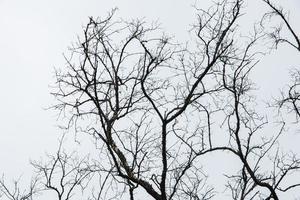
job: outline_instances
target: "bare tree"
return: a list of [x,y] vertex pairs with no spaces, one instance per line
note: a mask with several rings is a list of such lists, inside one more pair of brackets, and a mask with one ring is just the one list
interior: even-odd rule
[[[73,57],[79,57],[80,63],[74,64],[72,59],[67,59],[68,65],[66,71],[57,72],[57,82],[58,90],[52,94],[62,103],[54,106],[65,114],[71,114],[69,125],[75,125],[91,135],[97,140],[101,140],[103,146],[102,150],[106,152],[106,159],[114,169],[112,175],[121,182],[125,182],[128,187],[130,198],[134,200],[134,191],[138,188],[142,188],[155,199],[210,199],[213,195],[213,189],[205,185],[205,178],[197,158],[209,152],[220,150],[232,150],[225,147],[213,147],[210,128],[210,115],[215,111],[206,99],[212,98],[220,91],[225,89],[216,81],[207,83],[216,78],[218,72],[217,67],[233,50],[233,36],[236,28],[235,24],[240,15],[241,1],[224,1],[207,11],[199,9],[198,21],[193,30],[196,34],[195,42],[197,43],[195,50],[191,51],[174,42],[166,35],[159,37],[157,25],[146,26],[142,21],[126,22],[122,20],[113,21],[114,10],[105,20],[91,18],[84,32],[84,37],[79,46],[73,49]],[[190,115],[195,115],[195,120],[191,121]],[[92,120],[87,125],[86,120]]]
[[[178,199],[201,200],[213,199],[218,192],[209,180],[209,175],[205,169],[205,159],[213,159],[213,153],[227,154],[238,161],[239,170],[225,176],[227,182],[225,186],[234,200],[259,199],[279,200],[300,186],[300,182],[293,179],[294,174],[300,173],[300,161],[295,153],[287,153],[281,150],[280,136],[287,131],[285,121],[281,121],[274,126],[257,107],[258,102],[254,96],[255,84],[250,73],[263,56],[258,47],[265,35],[263,30],[255,26],[251,34],[243,37],[239,28],[239,20],[243,14],[244,0],[221,0],[205,11],[196,5],[197,19],[191,30],[191,41],[183,45],[168,35],[161,33],[160,27],[155,23],[147,23],[141,20],[128,21],[116,18],[116,10],[112,10],[106,18],[90,18],[77,44],[71,48],[71,55],[66,57],[66,67],[57,69],[55,87],[52,93],[59,102],[52,108],[57,109],[68,130],[74,129],[76,133],[91,137],[95,143],[96,159],[92,160],[88,157],[80,158],[63,150],[61,141],[58,151],[53,155],[48,156],[48,162],[31,162],[38,176],[38,181],[42,186],[39,191],[47,190],[54,192],[59,200],[69,200],[75,198],[81,191],[81,199],[88,192],[88,200],[127,199],[132,200],[142,198],[161,200],[174,200]],[[263,0],[273,11],[264,15],[264,20],[275,15],[279,16],[294,38],[295,42],[280,36],[280,28],[270,34],[276,47],[280,43],[285,42],[299,50],[299,39],[290,25],[283,11],[268,0]],[[289,97],[284,97],[279,106],[293,104],[292,110],[298,112],[298,91],[299,73],[294,75],[296,83],[290,86]],[[7,196],[14,196],[2,181],[1,191]],[[270,126],[274,127],[270,133]]]
[[[263,18],[262,23],[268,18],[272,18],[277,17],[281,20],[282,23],[274,28],[272,32],[269,33],[270,38],[272,39],[275,46],[277,48],[279,44],[287,44],[300,53],[300,40],[299,36],[293,27],[293,25],[289,22],[289,18],[288,14],[281,6],[277,6],[276,4],[269,0],[262,0],[270,7],[271,11],[266,13]],[[296,119],[298,120],[300,116],[300,112],[299,108],[300,108],[299,102],[300,98],[299,90],[300,78],[300,72],[298,68],[293,68],[295,69],[290,70],[291,79],[291,84],[289,84],[285,90],[281,92],[281,97],[275,101],[279,108],[285,107],[289,111],[287,112],[292,112],[296,114]],[[285,27],[285,31],[284,32],[283,27]],[[284,33],[286,33],[284,37]]]
[[[237,21],[241,15],[242,0],[231,1],[224,0],[207,10],[196,9],[198,13],[198,20],[191,31],[196,34],[192,44],[185,46],[178,44],[166,35],[159,36],[159,27],[154,24],[147,26],[144,22],[137,20],[129,22],[114,19],[114,10],[105,20],[91,18],[84,31],[84,37],[80,41],[78,46],[73,48],[72,57],[67,59],[67,70],[57,72],[57,90],[52,94],[61,102],[54,107],[69,118],[68,127],[74,126],[77,131],[85,132],[93,136],[95,140],[100,141],[101,154],[112,171],[111,176],[127,187],[130,199],[134,199],[137,190],[141,188],[152,198],[161,200],[174,199],[211,199],[214,195],[214,188],[206,184],[207,175],[201,168],[200,157],[216,151],[229,152],[240,160],[241,170],[237,175],[226,175],[229,179],[228,186],[234,199],[279,199],[281,193],[287,192],[299,184],[283,185],[284,180],[289,180],[291,173],[299,171],[299,160],[293,155],[280,155],[278,143],[280,135],[285,131],[285,123],[282,122],[276,133],[269,136],[265,134],[267,121],[255,108],[253,92],[254,87],[250,77],[251,70],[259,61],[259,53],[256,49],[256,45],[263,35],[256,27],[252,36],[245,39],[235,38],[238,32]],[[216,124],[220,124],[227,139],[220,144],[215,134]],[[287,40],[274,36],[276,44],[283,41],[295,46]],[[272,163],[272,167],[264,167],[265,162]],[[279,11],[279,16],[285,19],[283,14]],[[74,57],[80,61],[74,63]]]
[[[276,48],[280,43],[285,43],[300,51],[300,39],[293,27],[290,23],[288,17],[289,19],[288,12],[284,11],[283,7],[275,5],[272,1],[268,0],[262,0],[270,7],[271,11],[266,13],[263,18],[263,21],[267,19],[265,18],[279,17],[282,22],[282,25],[275,27],[273,31],[269,35],[273,40]],[[290,35],[290,37],[286,36],[282,36],[282,31],[283,25],[287,30]]]
[[77,156],[75,152],[70,153],[66,153],[62,148],[63,140],[60,140],[59,148],[56,154],[47,156],[48,160],[44,163],[41,161],[37,162],[35,161],[31,163],[34,168],[39,179],[38,183],[42,185],[40,190],[47,190],[55,192],[58,200],[70,200],[73,196],[76,191],[78,192],[78,190],[82,192],[84,191],[96,172],[98,171],[100,166],[96,166],[90,162],[88,157],[80,158]]
[[3,175],[0,181],[0,199],[4,199],[3,198],[10,200],[32,200],[34,195],[38,193],[39,191],[38,187],[37,186],[38,180],[37,178],[33,178],[29,185],[28,189],[21,189],[23,184],[20,183],[20,177],[18,180],[14,180],[12,184],[7,184],[5,181],[4,177]]

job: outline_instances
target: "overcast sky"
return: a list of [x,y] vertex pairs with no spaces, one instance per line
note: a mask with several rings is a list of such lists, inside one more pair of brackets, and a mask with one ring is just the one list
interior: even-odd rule
[[[0,53],[1,57],[0,89],[1,93],[0,104],[0,156],[1,162],[0,173],[20,174],[28,163],[29,158],[36,158],[52,147],[61,132],[56,128],[55,113],[43,109],[55,104],[49,94],[50,90],[49,85],[53,84],[54,80],[53,75],[54,67],[64,67],[63,53],[68,53],[67,49],[82,33],[82,28],[88,20],[88,16],[105,17],[112,8],[119,7],[119,16],[129,19],[145,17],[150,21],[159,19],[167,29],[174,33],[178,31],[184,33],[193,18],[193,14],[190,12],[193,1],[143,1],[127,1],[121,0],[117,1],[87,0],[43,0],[0,0]],[[179,11],[183,14],[178,15]]]
[[[187,31],[195,16],[192,7],[194,0],[106,0],[0,0],[0,113],[0,176],[3,172],[9,177],[20,175],[29,171],[29,159],[35,159],[43,155],[45,151],[50,151],[56,148],[57,138],[62,132],[56,128],[57,123],[55,113],[44,109],[55,103],[49,93],[50,91],[49,85],[53,84],[54,80],[53,75],[54,67],[63,67],[64,61],[62,54],[67,52],[67,48],[76,40],[77,36],[82,34],[82,28],[88,20],[88,16],[105,16],[114,6],[119,8],[118,16],[128,19],[145,17],[147,21],[159,20],[165,31],[183,41],[187,36]],[[287,68],[300,63],[298,54],[288,48],[283,48],[262,60],[256,75],[258,84],[269,95],[275,94],[287,79]],[[291,21],[296,28],[300,28],[300,0],[281,0],[284,6],[291,11]],[[246,12],[251,12],[249,19],[265,9],[258,0],[252,0]],[[197,0],[201,5],[205,6],[210,0]]]

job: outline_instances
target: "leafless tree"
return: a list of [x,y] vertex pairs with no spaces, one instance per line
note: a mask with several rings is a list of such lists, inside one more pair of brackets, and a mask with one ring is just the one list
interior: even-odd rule
[[4,176],[3,175],[0,181],[0,199],[17,200],[32,200],[34,195],[39,192],[39,190],[37,186],[38,179],[37,178],[33,178],[28,188],[29,189],[21,189],[23,185],[23,184],[20,183],[20,177],[18,180],[14,180],[12,184],[7,184],[7,183],[4,178]]
[[[71,48],[71,55],[66,57],[66,67],[57,69],[55,86],[52,93],[59,102],[52,107],[59,111],[60,119],[64,121],[68,130],[74,128],[76,135],[90,136],[95,143],[95,152],[97,159],[91,160],[87,157],[81,158],[62,150],[62,140],[59,149],[54,155],[49,155],[46,162],[32,162],[43,190],[55,191],[59,200],[69,200],[76,197],[75,193],[88,193],[88,200],[127,199],[132,200],[142,198],[161,200],[174,200],[178,199],[201,200],[213,199],[218,192],[210,182],[205,169],[205,159],[213,159],[213,153],[227,154],[238,161],[239,168],[237,172],[225,175],[227,182],[226,187],[234,200],[259,199],[282,199],[290,192],[300,187],[299,183],[293,179],[293,175],[300,172],[300,162],[296,154],[283,152],[280,147],[280,137],[286,130],[286,123],[282,121],[270,131],[269,126],[273,124],[257,108],[258,102],[254,96],[255,84],[251,76],[252,70],[263,56],[257,45],[265,38],[264,30],[255,26],[251,34],[243,37],[240,32],[238,20],[243,16],[244,0],[221,0],[205,11],[196,5],[197,19],[191,30],[191,41],[183,45],[170,36],[161,33],[159,25],[138,20],[128,21],[116,18],[116,10],[112,10],[106,18],[90,18],[77,44]],[[267,0],[263,0],[273,10],[263,18],[277,15],[281,18],[294,38],[296,42],[280,37],[278,29],[270,35],[276,46],[284,41],[299,50],[299,39],[290,25],[283,11]],[[297,90],[299,79],[295,80],[295,84],[290,87],[289,96],[282,101],[282,105],[291,102],[296,112],[298,111],[298,96]],[[9,191],[3,182],[2,191]]]
[[[280,199],[284,193],[294,190],[300,186],[299,182],[293,182],[292,176],[299,173],[300,166],[299,159],[295,153],[285,153],[280,150],[280,136],[285,130],[286,124],[284,120],[280,122],[280,127],[277,133],[272,135],[268,140],[266,136],[261,137],[261,143],[258,143],[258,135],[262,134],[266,135],[264,127],[269,123],[265,118],[260,116],[256,110],[250,107],[253,96],[249,96],[250,92],[253,88],[249,78],[249,74],[253,66],[250,61],[254,58],[253,55],[247,53],[258,37],[254,37],[247,47],[243,52],[244,56],[237,63],[237,67],[233,68],[233,72],[226,75],[225,62],[223,72],[224,87],[233,95],[229,109],[231,110],[227,116],[227,127],[234,142],[236,154],[240,157],[240,159],[243,164],[240,174],[227,176],[231,181],[228,182],[228,187],[231,191],[233,199]],[[276,48],[281,43],[286,43],[299,50],[299,39],[289,22],[282,8],[278,8],[270,0],[262,0],[273,10],[264,15],[262,22],[267,19],[278,15],[283,22],[295,43],[281,36],[281,30],[282,26],[280,26],[267,35],[273,40]],[[295,111],[298,116],[298,96],[299,70],[295,69],[292,73],[293,80],[293,84],[289,86],[288,92],[282,92],[282,99],[276,101],[279,107],[286,106],[291,111]],[[268,169],[264,167],[268,162],[272,163],[273,167]],[[270,192],[266,193],[259,188],[264,188]],[[228,62],[232,65],[236,62]],[[271,156],[266,155],[271,154]]]
[[98,171],[100,166],[96,166],[90,162],[88,157],[80,158],[77,156],[75,152],[70,153],[66,153],[62,146],[63,140],[60,140],[59,150],[53,155],[48,155],[47,158],[48,160],[46,162],[38,161],[40,162],[34,161],[31,163],[35,170],[38,177],[41,190],[47,190],[55,192],[58,200],[70,200],[78,189],[82,192],[84,191],[96,172]]
[[[213,189],[205,185],[205,177],[197,158],[209,152],[220,150],[231,150],[226,147],[213,147],[210,128],[211,127],[210,116],[215,110],[205,98],[213,98],[214,94],[225,89],[216,81],[212,82],[216,77],[218,72],[217,67],[226,57],[230,56],[233,48],[233,37],[236,27],[236,21],[239,17],[242,1],[224,1],[207,11],[198,9],[198,21],[193,30],[196,34],[196,49],[191,51],[174,42],[166,35],[159,37],[157,25],[146,26],[144,22],[138,20],[129,22],[113,20],[114,11],[104,20],[91,18],[84,32],[84,37],[79,47],[73,49],[73,57],[79,57],[79,63],[74,64],[72,59],[68,59],[68,70],[57,72],[57,82],[58,90],[53,93],[61,103],[55,106],[65,115],[70,114],[69,125],[75,125],[91,135],[97,140],[101,140],[104,147],[100,147],[106,152],[106,159],[114,169],[112,175],[128,186],[130,198],[134,200],[134,191],[138,188],[142,188],[155,199],[210,199],[213,195]],[[190,120],[190,115],[194,115],[195,120]]]
[[[262,0],[270,7],[271,11],[266,13],[262,21],[262,22],[266,21],[266,18],[271,18],[277,17],[281,20],[281,24],[275,27],[269,34],[270,37],[275,45],[276,49],[280,43],[287,44],[300,53],[300,40],[299,35],[293,27],[294,27],[290,22],[288,12],[283,9],[285,8],[278,6],[273,2],[269,0]],[[284,107],[287,108],[288,112],[292,112],[296,114],[296,119],[298,120],[300,116],[300,107],[299,103],[300,97],[299,91],[300,77],[300,72],[298,68],[295,68],[290,71],[291,77],[291,82],[283,92],[282,90],[281,98],[277,99],[276,102],[280,109]],[[285,31],[284,32],[283,27],[285,27]]]
[[[76,131],[89,133],[97,141],[106,164],[112,171],[111,176],[126,187],[131,200],[142,188],[151,197],[158,200],[177,199],[210,199],[215,195],[214,188],[205,183],[207,176],[201,166],[200,158],[215,151],[228,152],[241,161],[241,171],[235,175],[226,175],[229,179],[228,186],[234,199],[279,199],[280,194],[298,186],[298,184],[283,185],[284,180],[289,180],[291,173],[299,170],[299,160],[293,155],[280,154],[278,140],[286,128],[283,121],[275,134],[269,135],[265,134],[267,121],[255,108],[253,92],[254,87],[250,77],[251,70],[259,61],[259,52],[255,49],[263,34],[255,28],[252,36],[245,38],[235,38],[238,31],[237,20],[241,17],[242,0],[231,1],[224,0],[207,10],[196,9],[198,13],[197,23],[194,24],[192,31],[195,35],[193,43],[186,46],[179,45],[166,35],[159,36],[159,27],[154,24],[147,26],[145,22],[138,20],[128,22],[123,20],[114,20],[114,11],[105,19],[95,19],[91,18],[84,31],[84,36],[80,41],[78,46],[73,48],[71,58],[67,60],[67,69],[56,72],[57,90],[52,94],[61,102],[55,106],[68,120],[68,128],[74,126]],[[220,144],[215,133],[217,128],[216,124],[221,125],[221,130],[228,138]],[[275,37],[276,43],[287,40]],[[264,167],[266,162],[272,163],[272,167]],[[79,60],[74,63],[74,58]]]
[[[281,43],[285,43],[300,51],[300,40],[299,36],[296,32],[292,25],[290,24],[289,19],[288,12],[285,11],[283,7],[279,6],[278,6],[270,0],[263,0],[268,6],[271,10],[271,11],[266,13],[263,18],[263,22],[266,18],[279,17],[283,24],[276,27],[274,27],[273,31],[269,35],[273,40],[276,47]],[[290,35],[291,36],[282,36],[282,30],[285,26],[287,30]]]

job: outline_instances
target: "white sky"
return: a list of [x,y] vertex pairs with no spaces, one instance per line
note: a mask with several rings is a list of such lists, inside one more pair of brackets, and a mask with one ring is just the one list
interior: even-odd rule
[[[56,148],[57,138],[62,132],[56,128],[57,124],[54,113],[43,109],[55,103],[49,94],[50,90],[49,85],[54,82],[53,73],[53,67],[61,67],[65,64],[62,53],[67,52],[67,47],[76,41],[77,35],[81,35],[82,26],[87,22],[89,16],[105,16],[114,6],[119,8],[119,16],[127,19],[145,17],[149,21],[159,19],[166,31],[182,40],[187,36],[186,31],[194,19],[194,13],[191,7],[193,0],[147,0],[37,0],[0,0],[0,162],[0,176],[3,172],[9,179],[30,171],[29,159],[43,156],[44,152]],[[259,85],[264,84],[261,89],[272,94],[276,93],[286,80],[287,73],[286,68],[300,64],[298,55],[294,51],[284,48],[263,60],[256,75]],[[280,0],[291,12],[291,23],[300,29],[300,0]],[[253,18],[258,12],[264,10],[258,0],[247,0],[250,2],[248,11],[252,13]],[[198,0],[199,5],[208,4],[209,0]],[[281,76],[286,77],[281,80]],[[268,72],[271,68],[272,73]]]
[[[0,172],[11,173],[17,172],[22,173],[30,158],[38,157],[47,149],[51,149],[61,131],[55,128],[57,124],[53,113],[44,109],[53,104],[52,98],[49,94],[50,90],[49,86],[54,80],[53,75],[54,67],[61,67],[65,64],[62,54],[66,52],[71,43],[76,41],[77,36],[81,34],[82,28],[88,20],[88,16],[104,16],[113,8],[117,6],[120,10],[118,15],[127,19],[146,16],[149,21],[160,19],[162,22],[167,21],[163,25],[176,32],[180,26],[179,32],[188,29],[187,25],[191,23],[188,19],[192,19],[193,14],[188,12],[180,16],[177,14],[181,10],[191,10],[190,6],[192,2],[170,1],[158,2],[152,1],[127,1],[67,0],[62,1],[56,0],[0,0],[0,53],[1,57],[0,66],[1,71],[0,76],[0,132],[1,136],[0,145],[0,157],[1,161]],[[172,8],[167,8],[172,2]]]

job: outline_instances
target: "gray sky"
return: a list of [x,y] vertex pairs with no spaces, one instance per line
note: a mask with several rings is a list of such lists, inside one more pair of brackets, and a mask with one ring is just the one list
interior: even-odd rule
[[[0,132],[1,136],[0,145],[0,157],[1,161],[0,172],[12,174],[19,174],[23,172],[23,167],[27,166],[29,158],[39,157],[46,149],[51,149],[61,131],[55,128],[57,124],[54,113],[43,109],[53,104],[53,100],[49,94],[50,90],[49,86],[54,82],[53,73],[55,67],[61,67],[65,64],[62,54],[67,53],[67,49],[72,42],[76,42],[77,36],[82,34],[82,28],[88,20],[88,16],[100,16],[105,17],[112,8],[119,7],[119,16],[130,19],[130,18],[145,17],[150,21],[159,19],[167,29],[171,29],[175,33],[178,29],[182,33],[187,30],[193,15],[189,12],[192,1],[170,1],[159,2],[151,1],[123,1],[69,0],[60,1],[56,0],[30,0],[26,1],[18,0],[0,0],[0,52],[1,58],[0,89],[1,93],[0,104]],[[178,15],[181,11],[186,14]],[[170,9],[168,5],[173,5]]]
[[[193,0],[154,0],[150,1],[132,0],[31,0],[0,0],[0,81],[0,158],[1,162],[0,169],[0,174],[5,173],[8,178],[15,177],[30,171],[29,159],[43,156],[45,151],[56,149],[57,139],[62,132],[55,127],[58,123],[53,112],[43,109],[55,103],[49,94],[50,90],[49,86],[54,82],[53,73],[55,67],[61,67],[65,63],[62,55],[72,43],[76,41],[76,37],[81,34],[82,28],[88,20],[88,16],[105,16],[114,6],[119,8],[118,16],[127,19],[145,17],[147,21],[159,20],[166,32],[176,36],[180,40],[184,40],[187,36],[186,31],[194,20],[194,13],[191,7]],[[284,47],[262,60],[256,74],[257,82],[263,92],[268,95],[274,95],[287,80],[287,68],[296,65],[300,66],[299,57],[293,50]],[[300,33],[300,12],[300,0],[281,0],[280,3],[285,2],[284,6],[291,11],[291,21]],[[257,0],[251,0],[248,11],[253,13],[249,17],[249,22],[258,12],[263,10]],[[206,0],[197,1],[204,6],[210,1]]]

